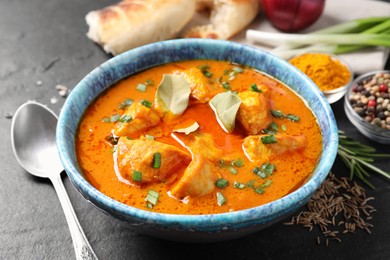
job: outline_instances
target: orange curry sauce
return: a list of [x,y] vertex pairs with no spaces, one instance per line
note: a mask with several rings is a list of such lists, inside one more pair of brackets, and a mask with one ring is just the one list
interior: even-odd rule
[[[271,118],[278,125],[279,131],[291,135],[305,135],[307,143],[304,149],[297,152],[288,152],[277,156],[270,161],[277,168],[272,174],[263,179],[251,171],[256,167],[262,166],[248,160],[242,150],[243,139],[247,136],[237,123],[233,133],[229,134],[224,131],[218,123],[214,112],[207,103],[199,103],[192,99],[186,111],[178,118],[170,122],[161,121],[159,127],[152,127],[143,132],[138,136],[153,135],[157,141],[173,145],[187,152],[171,135],[173,129],[183,122],[190,120],[196,121],[201,127],[196,131],[210,133],[213,137],[218,149],[239,151],[243,165],[234,167],[236,174],[231,173],[228,167],[220,167],[220,172],[224,179],[229,180],[229,185],[223,189],[216,187],[214,191],[204,196],[187,198],[181,201],[170,196],[168,192],[170,186],[163,182],[140,186],[127,184],[119,179],[114,167],[113,146],[105,140],[114,127],[113,123],[103,122],[103,118],[124,112],[118,107],[127,97],[136,102],[146,99],[153,102],[157,87],[162,78],[163,74],[171,74],[202,65],[208,65],[212,74],[210,82],[212,88],[221,88],[220,93],[226,90],[216,80],[238,66],[227,62],[205,60],[172,63],[152,68],[126,78],[108,89],[93,102],[87,110],[80,124],[76,139],[76,152],[79,164],[87,180],[101,192],[118,201],[145,210],[149,210],[157,212],[177,214],[205,214],[218,213],[241,210],[261,205],[273,201],[286,195],[303,184],[310,176],[315,167],[322,150],[322,137],[315,117],[302,100],[292,91],[284,85],[267,76],[247,67],[229,80],[231,91],[239,92],[248,90],[254,82],[260,89],[267,88],[270,101],[271,109],[279,110],[286,114],[293,114],[301,118],[297,123],[284,118]],[[250,182],[257,186],[267,180],[271,180],[272,184],[264,188],[264,192],[260,194],[255,192],[253,188],[247,187],[240,189],[234,187],[235,182],[244,184]],[[159,192],[158,204],[151,209],[146,206],[145,199],[150,189]],[[154,86],[147,86],[146,91],[142,92],[136,89],[139,83],[144,83],[150,80],[154,82]],[[221,192],[227,200],[221,207],[217,202],[217,192]]]

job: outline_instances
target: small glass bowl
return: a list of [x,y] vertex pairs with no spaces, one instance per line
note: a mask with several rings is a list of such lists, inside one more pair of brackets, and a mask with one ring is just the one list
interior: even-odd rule
[[341,99],[345,94],[348,88],[352,85],[353,79],[353,72],[349,64],[343,60],[343,59],[336,55],[331,53],[323,52],[306,52],[294,56],[289,59],[289,61],[293,58],[294,58],[301,55],[308,54],[325,54],[331,56],[332,59],[338,61],[347,68],[350,73],[350,77],[345,85],[339,87],[335,89],[324,91],[319,88],[321,90],[328,102],[330,104],[334,103]]
[[[344,102],[344,106],[345,112],[348,118],[353,125],[364,135],[370,139],[376,142],[384,144],[390,144],[390,129],[384,128],[380,126],[368,122],[354,110],[353,106],[350,101],[355,93],[353,89],[362,84],[363,81],[371,80],[372,77],[378,73],[383,73],[390,74],[390,70],[382,70],[378,71],[375,71],[364,74],[356,78],[353,82],[348,88],[345,97]],[[390,86],[388,86],[387,92],[390,97]],[[374,102],[377,104],[377,97]],[[390,117],[390,114],[387,116]]]

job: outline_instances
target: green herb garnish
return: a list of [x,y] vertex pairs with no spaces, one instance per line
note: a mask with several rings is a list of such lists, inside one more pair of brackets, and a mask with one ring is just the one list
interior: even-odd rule
[[156,169],[160,168],[161,166],[161,153],[158,152],[154,153],[153,162],[153,163],[152,167]]
[[267,136],[263,136],[262,135],[261,140],[263,144],[268,144],[277,143],[277,139],[276,139],[275,135],[272,134]]
[[229,90],[231,89],[230,84],[227,82],[222,82],[221,84],[224,89]]
[[147,87],[145,84],[140,83],[138,84],[136,89],[141,92],[145,92]]
[[262,91],[258,88],[256,84],[252,84],[250,87],[250,91],[255,92],[261,93]]
[[268,163],[266,163],[262,165],[260,170],[268,175],[272,175],[274,171],[276,168],[274,164]]
[[230,173],[236,175],[238,173],[236,169],[233,167],[229,167],[228,169]]
[[147,100],[141,100],[140,103],[146,107],[151,108],[152,106],[152,102],[151,102]]
[[338,155],[350,170],[350,174],[349,178],[352,180],[355,175],[368,186],[374,189],[373,184],[366,179],[370,177],[369,171],[379,174],[390,180],[390,173],[384,171],[378,168],[372,164],[374,162],[374,158],[390,158],[390,154],[377,154],[374,148],[360,143],[347,136],[343,131],[339,130],[338,133],[339,138]]
[[219,178],[216,182],[216,186],[219,188],[224,188],[228,186],[229,182],[229,181],[223,178]]
[[128,98],[127,98],[122,102],[121,103],[118,107],[120,109],[124,109],[131,105],[133,102],[133,100]]
[[131,121],[132,120],[132,116],[125,114],[121,116],[118,120],[119,122],[123,123],[127,123]]
[[279,110],[272,110],[270,111],[272,116],[276,118],[283,118],[284,116],[284,114]]
[[156,206],[159,198],[159,193],[153,190],[149,190],[146,199],[145,197],[147,207],[149,208],[153,208],[153,206]]
[[220,207],[221,206],[225,203],[226,203],[226,199],[221,192],[218,192],[216,193],[217,197],[217,203]]
[[145,85],[149,86],[153,86],[154,85],[154,81],[150,79],[148,79],[145,81]]
[[245,188],[245,184],[240,183],[236,181],[235,181],[233,185],[234,188],[240,189],[244,189]]
[[238,159],[231,162],[232,166],[238,167],[242,167],[244,164],[244,162],[240,159]]
[[154,136],[146,134],[145,137],[146,140],[154,140]]
[[136,181],[137,182],[141,182],[142,180],[142,172],[135,170],[134,169],[132,176],[132,180]]
[[212,73],[208,70],[211,68],[207,65],[201,65],[196,68],[199,68],[201,70],[202,74],[208,78],[211,78],[212,77]]
[[297,116],[292,114],[288,114],[284,116],[286,117],[286,118],[294,122],[298,122],[300,119],[301,118]]

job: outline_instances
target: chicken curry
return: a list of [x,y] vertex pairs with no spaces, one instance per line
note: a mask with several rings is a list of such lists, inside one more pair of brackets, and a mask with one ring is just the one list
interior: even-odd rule
[[322,136],[315,117],[304,101],[289,88],[271,77],[248,67],[223,61],[203,60],[193,60],[166,64],[148,69],[120,81],[100,95],[89,107],[80,123],[76,138],[76,152],[79,164],[87,180],[101,192],[118,201],[141,209],[164,213],[181,214],[210,214],[241,210],[261,205],[283,197],[298,188],[309,178],[315,167],[322,150]]

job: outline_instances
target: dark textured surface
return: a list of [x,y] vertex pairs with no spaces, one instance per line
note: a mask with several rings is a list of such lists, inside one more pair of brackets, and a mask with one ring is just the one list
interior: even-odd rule
[[[19,166],[13,156],[10,141],[10,131],[11,121],[6,115],[14,113],[18,106],[28,100],[33,99],[46,104],[58,114],[64,101],[58,94],[55,85],[62,84],[71,88],[92,69],[109,58],[101,49],[86,38],[87,27],[84,21],[84,16],[88,11],[102,7],[111,2],[107,0],[53,0],[49,1],[37,0],[1,0],[0,5],[0,125],[0,133],[3,138],[0,156],[0,259],[74,259],[74,253],[68,228],[58,199],[52,186],[48,181],[32,177]],[[327,247],[323,244],[316,246],[317,229],[310,232],[300,226],[285,226],[280,222],[260,232],[237,240],[214,244],[182,244],[165,241],[134,233],[128,225],[106,215],[84,200],[71,185],[68,178],[64,177],[65,185],[85,233],[100,259],[181,259],[190,257],[204,259],[377,259],[390,259],[390,182],[373,175],[372,180],[376,187],[376,191],[368,190],[368,194],[376,197],[372,203],[377,209],[371,222],[375,225],[371,235],[358,229],[354,235],[341,236],[343,243],[333,242]],[[381,152],[390,154],[390,147],[373,143],[364,137],[348,122],[343,109],[343,100],[332,105],[340,128],[361,141],[374,146]],[[347,169],[337,160],[333,170],[337,176],[347,176]],[[386,171],[390,171],[390,164],[388,160],[376,164]],[[53,96],[59,99],[55,105],[49,101]]]

